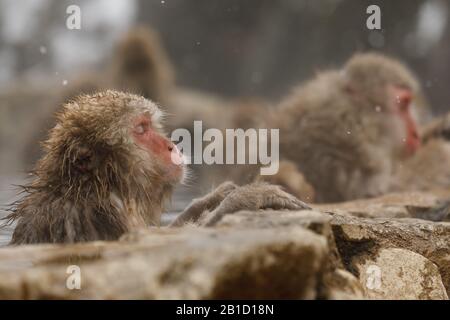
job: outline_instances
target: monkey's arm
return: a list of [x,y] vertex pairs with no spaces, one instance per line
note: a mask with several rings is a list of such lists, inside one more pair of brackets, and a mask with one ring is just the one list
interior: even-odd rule
[[278,186],[260,182],[256,182],[251,184],[239,187],[232,191],[211,213],[207,214],[200,224],[206,226],[211,226],[216,224],[224,215],[234,213],[241,210],[255,211],[260,209],[291,210],[311,209],[310,207],[292,195],[285,192]]
[[238,187],[238,186],[231,182],[225,182],[220,185],[214,190],[210,193],[202,197],[203,198],[194,199],[191,203],[170,225],[170,227],[178,227],[190,222],[196,222],[200,219],[201,215],[205,212],[214,210],[230,193]]
[[225,182],[212,192],[201,198],[194,200],[170,225],[170,227],[176,227],[191,222],[196,222],[201,225],[207,226],[211,226],[218,222],[224,215],[233,213],[242,210],[255,211],[261,209],[269,209],[282,210],[280,209],[294,210],[311,209],[306,204],[284,191],[278,186],[272,185],[262,182],[257,182],[240,187],[231,182]]

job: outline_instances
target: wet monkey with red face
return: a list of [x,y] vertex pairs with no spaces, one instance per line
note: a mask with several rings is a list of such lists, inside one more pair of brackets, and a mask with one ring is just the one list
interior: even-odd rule
[[[106,91],[89,95],[81,95],[65,105],[57,117],[57,124],[51,131],[45,145],[45,154],[36,165],[34,181],[24,186],[25,196],[11,207],[11,214],[5,219],[18,222],[10,244],[49,243],[69,243],[99,240],[115,240],[125,233],[135,229],[159,224],[165,203],[170,197],[175,186],[182,181],[186,170],[182,155],[174,144],[165,136],[161,122],[162,112],[156,104],[140,96],[114,91]],[[239,187],[231,183],[225,183],[204,197],[196,200],[178,217],[174,226],[180,226],[187,222],[212,225],[224,215],[243,209],[252,210],[268,208],[301,209],[308,207],[294,197],[282,191],[279,187],[260,183]]]

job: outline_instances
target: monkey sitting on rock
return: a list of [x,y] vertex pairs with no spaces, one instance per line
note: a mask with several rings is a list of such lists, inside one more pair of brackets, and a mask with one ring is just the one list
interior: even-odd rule
[[[99,240],[115,240],[125,233],[135,229],[159,224],[166,200],[171,196],[173,188],[182,181],[186,171],[182,155],[174,144],[164,136],[161,121],[162,111],[152,102],[140,96],[114,91],[107,91],[89,95],[83,95],[66,104],[57,117],[57,122],[44,145],[44,155],[36,165],[34,181],[23,187],[26,195],[11,208],[11,214],[5,218],[10,222],[17,221],[10,244],[55,243],[70,243]],[[256,183],[239,187],[228,181],[208,195],[195,201],[174,221],[173,226],[180,226],[188,222],[211,226],[224,215],[241,210],[255,210],[268,208],[297,210],[309,208],[306,204],[275,186],[263,183]]]

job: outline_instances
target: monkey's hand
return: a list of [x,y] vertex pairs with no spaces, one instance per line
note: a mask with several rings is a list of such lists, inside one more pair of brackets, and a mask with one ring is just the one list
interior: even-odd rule
[[218,207],[221,202],[233,191],[239,187],[231,182],[225,182],[220,185],[214,190],[208,194],[198,199],[194,199],[191,203],[170,225],[170,227],[176,227],[181,226],[187,223],[196,222],[199,220],[203,213],[212,211]]
[[205,216],[201,224],[205,226],[211,226],[217,223],[224,215],[234,213],[242,210],[255,211],[260,209],[291,210],[311,209],[309,206],[292,195],[284,191],[278,186],[260,182],[256,182],[251,184],[236,188],[229,193],[228,195],[212,212]]

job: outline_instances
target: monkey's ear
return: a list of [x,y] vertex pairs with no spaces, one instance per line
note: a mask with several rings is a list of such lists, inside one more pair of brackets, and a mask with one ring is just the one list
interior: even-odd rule
[[81,147],[77,150],[75,158],[73,160],[73,165],[75,169],[81,173],[85,173],[88,172],[93,169],[94,161],[94,155],[92,151],[88,148],[84,146],[82,147]]

